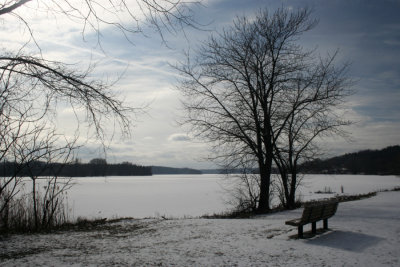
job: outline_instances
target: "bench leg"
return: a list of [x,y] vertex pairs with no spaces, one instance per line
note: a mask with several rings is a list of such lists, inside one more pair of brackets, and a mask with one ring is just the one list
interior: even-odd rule
[[316,222],[312,222],[312,234],[316,234]]
[[302,226],[298,226],[298,238],[303,238],[303,226],[301,225]]
[[328,229],[328,219],[324,219],[323,222],[323,229]]

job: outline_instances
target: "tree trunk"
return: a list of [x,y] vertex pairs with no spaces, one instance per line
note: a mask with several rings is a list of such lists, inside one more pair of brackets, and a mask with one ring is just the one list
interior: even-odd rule
[[257,213],[266,213],[270,210],[269,205],[269,197],[270,179],[270,175],[264,172],[265,173],[261,173],[260,171],[261,184],[260,182],[260,195],[259,204],[257,209]]
[[280,173],[282,182],[282,186],[284,191],[284,196],[281,196],[281,199],[282,203],[285,208],[288,208],[289,204],[289,200],[290,194],[288,182],[288,173],[286,172],[281,171]]
[[291,176],[290,188],[290,192],[288,202],[288,208],[290,209],[294,209],[296,207],[295,202],[296,185],[297,183],[297,171],[293,171],[291,175],[292,177]]
[[272,160],[272,156],[268,156],[265,163],[263,162],[259,162],[260,176],[260,197],[258,206],[257,211],[257,213],[268,213],[270,210],[270,188],[271,172]]
[[37,230],[39,225],[38,218],[37,206],[36,189],[36,179],[34,178],[32,178],[32,191],[33,205],[34,217],[35,229]]

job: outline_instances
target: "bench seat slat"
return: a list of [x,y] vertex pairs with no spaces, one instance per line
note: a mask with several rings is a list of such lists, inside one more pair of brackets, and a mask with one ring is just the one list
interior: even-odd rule
[[294,226],[298,226],[302,225],[302,223],[301,218],[297,218],[299,219],[289,220],[291,221],[286,221],[285,224]]

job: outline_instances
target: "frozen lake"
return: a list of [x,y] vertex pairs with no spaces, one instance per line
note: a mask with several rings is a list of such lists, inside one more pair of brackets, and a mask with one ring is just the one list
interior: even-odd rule
[[[96,177],[74,178],[75,184],[68,193],[68,200],[71,211],[71,216],[75,218],[79,216],[90,218],[97,218],[130,217],[139,218],[159,216],[175,217],[194,216],[223,212],[232,208],[226,202],[229,197],[225,189],[227,184],[231,183],[222,175],[154,175],[156,176],[132,177]],[[400,178],[395,176],[349,175],[306,175],[299,190],[302,199],[306,200],[333,196],[333,194],[315,194],[316,191],[322,191],[328,189],[339,194],[343,185],[344,194],[361,194],[400,186]]]
[[222,176],[214,175],[154,175],[156,176],[111,177],[79,178],[73,179],[76,183],[68,193],[70,206],[74,217],[82,216],[87,217],[132,217],[139,218],[159,216],[172,216],[176,217],[191,216],[198,216],[210,213],[226,210],[226,206],[223,200],[223,190],[219,184],[223,181]]

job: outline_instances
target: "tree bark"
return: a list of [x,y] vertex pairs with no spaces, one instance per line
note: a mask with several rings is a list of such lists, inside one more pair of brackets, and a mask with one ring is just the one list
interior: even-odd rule
[[259,203],[257,211],[257,213],[266,213],[270,211],[270,191],[271,177],[272,155],[267,155],[265,162],[259,162],[260,176],[260,194]]

